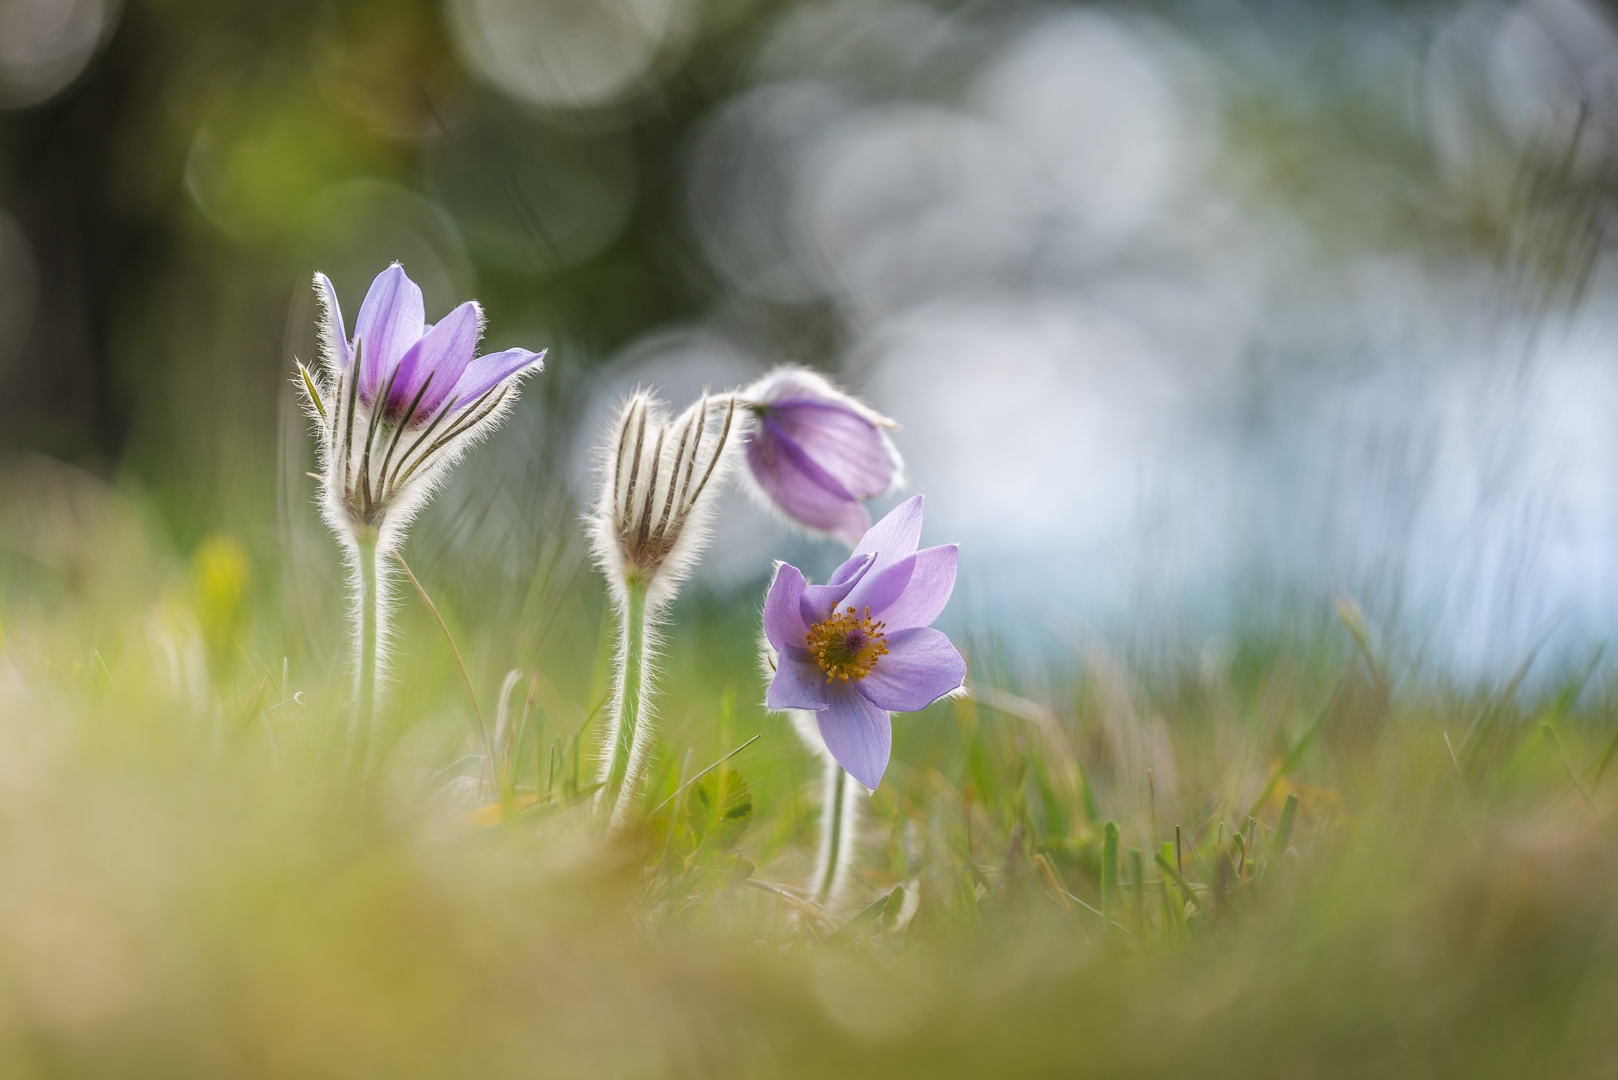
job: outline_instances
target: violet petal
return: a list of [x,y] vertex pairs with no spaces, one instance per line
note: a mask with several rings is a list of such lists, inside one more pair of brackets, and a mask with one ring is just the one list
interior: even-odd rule
[[446,397],[454,397],[458,407],[466,407],[504,380],[523,369],[536,365],[542,370],[546,349],[537,353],[515,348],[482,356],[472,360]]
[[779,650],[789,645],[801,647],[806,640],[808,628],[801,615],[800,606],[806,582],[800,570],[782,562],[766,596],[763,615],[763,623],[767,638],[772,646]]
[[886,635],[888,653],[879,657],[875,665],[856,685],[859,692],[879,708],[896,712],[909,712],[923,709],[960,686],[966,674],[966,663],[944,633],[928,627],[913,627]]
[[827,707],[816,714],[819,730],[830,752],[839,765],[867,788],[874,789],[879,785],[891,755],[891,726],[888,714],[847,683],[836,680],[826,686]]
[[380,386],[414,344],[421,339],[425,320],[421,289],[405,274],[401,265],[394,263],[375,278],[362,305],[356,321],[355,336],[361,351],[360,391],[363,401],[373,401]]
[[857,555],[844,562],[826,585],[806,587],[800,602],[800,613],[805,623],[811,626],[828,618],[842,601],[860,582],[877,560],[871,555]]
[[341,370],[346,370],[350,362],[350,346],[338,299],[333,285],[326,275],[317,271],[314,276],[317,298],[321,306],[319,334],[322,342],[332,348]]
[[918,494],[893,509],[872,527],[854,548],[854,555],[880,553],[872,570],[877,573],[915,553],[918,547],[923,515],[924,497]]
[[472,360],[481,327],[481,311],[476,301],[468,301],[458,306],[436,324],[427,328],[423,336],[408,349],[401,360],[388,397],[387,406],[393,414],[400,415],[409,407],[425,384],[426,388],[417,407],[415,418],[420,420],[432,415]]
[[888,491],[900,472],[896,455],[881,429],[862,412],[841,402],[802,397],[775,401],[766,408],[766,418],[783,438],[791,441],[856,499],[868,498]]
[[829,534],[851,545],[858,541],[870,524],[869,513],[838,479],[822,468],[793,441],[783,436],[767,415],[749,430],[746,442],[746,455],[751,473],[765,493],[786,515],[806,526]]
[[958,546],[951,544],[924,549],[876,573],[869,573],[849,595],[846,602],[862,612],[869,607],[871,618],[885,623],[890,631],[930,625],[942,611],[951,595],[957,572]]
[[826,676],[808,651],[800,647],[788,646],[779,650],[776,671],[767,690],[766,706],[772,710],[797,709],[819,710],[827,707],[826,691],[828,686]]

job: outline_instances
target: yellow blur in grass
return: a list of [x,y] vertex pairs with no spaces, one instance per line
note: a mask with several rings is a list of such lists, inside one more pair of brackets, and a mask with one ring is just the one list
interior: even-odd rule
[[238,629],[245,613],[243,607],[251,580],[251,570],[246,553],[238,542],[229,535],[217,533],[210,536],[199,545],[190,560],[190,576],[196,613],[203,631],[212,646],[225,646]]

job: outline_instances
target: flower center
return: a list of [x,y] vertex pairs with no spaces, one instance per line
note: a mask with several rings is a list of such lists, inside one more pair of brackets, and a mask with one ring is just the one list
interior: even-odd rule
[[872,621],[867,606],[863,619],[851,605],[843,614],[833,613],[829,618],[812,626],[808,632],[807,647],[826,674],[828,683],[839,677],[845,682],[862,680],[875,666],[879,657],[888,653],[884,635],[885,623]]

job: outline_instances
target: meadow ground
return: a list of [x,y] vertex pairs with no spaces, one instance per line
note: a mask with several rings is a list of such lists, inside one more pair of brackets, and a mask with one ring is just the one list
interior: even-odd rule
[[821,907],[803,900],[816,848],[819,773],[784,721],[761,710],[755,596],[678,606],[665,657],[659,743],[641,823],[610,842],[591,809],[592,717],[608,679],[601,594],[564,522],[542,549],[528,588],[492,594],[429,547],[405,550],[465,659],[476,708],[445,637],[407,580],[397,576],[397,653],[376,767],[361,785],[346,775],[342,605],[330,551],[295,575],[275,571],[279,538],[215,536],[181,557],[155,540],[142,504],[62,465],[19,458],[5,469],[0,668],[0,1074],[7,1077],[872,1076],[1434,1076],[1611,1075],[1618,987],[1615,693],[1600,657],[1567,678],[1450,684],[1383,648],[1350,606],[1275,617],[1209,651],[1076,644],[1068,657],[1031,663],[986,635],[961,634],[975,696],[897,719],[892,769],[865,809],[857,872],[846,896]]

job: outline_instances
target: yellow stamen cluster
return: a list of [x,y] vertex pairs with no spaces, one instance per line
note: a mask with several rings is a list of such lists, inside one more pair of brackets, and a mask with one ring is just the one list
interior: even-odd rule
[[807,647],[826,674],[828,683],[839,677],[845,682],[862,680],[874,667],[879,657],[889,652],[885,642],[885,623],[871,620],[868,606],[863,617],[850,605],[843,614],[833,613],[829,618],[812,626],[808,632]]

